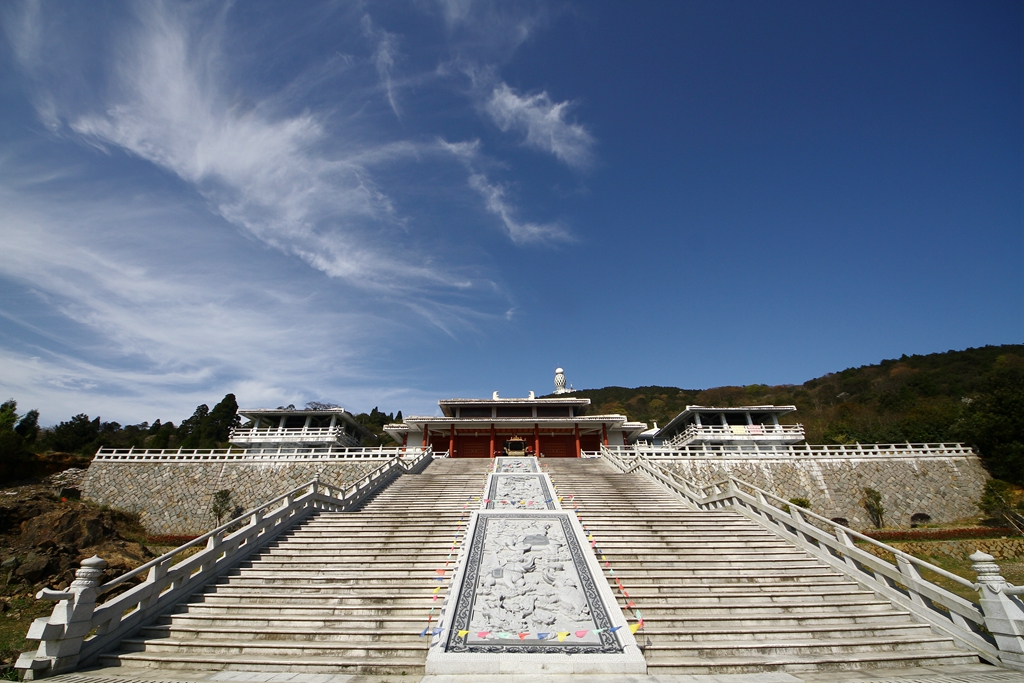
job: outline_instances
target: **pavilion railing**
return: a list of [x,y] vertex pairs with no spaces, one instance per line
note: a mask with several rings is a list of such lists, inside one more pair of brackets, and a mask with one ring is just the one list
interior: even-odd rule
[[[1017,596],[1024,594],[1024,588],[1007,583],[1001,576],[991,556],[978,552],[970,556],[980,580],[975,583],[825,518],[746,482],[730,477],[709,486],[700,486],[659,465],[644,454],[605,447],[601,455],[621,472],[641,472],[666,488],[690,508],[702,510],[730,509],[740,513],[791,542],[871,590],[893,602],[988,661],[1024,671],[1024,605]],[[971,602],[923,578],[923,569],[980,594],[980,603]],[[895,565],[859,547],[855,543],[871,545],[894,558]]]
[[[357,509],[369,498],[401,474],[421,471],[433,459],[429,448],[412,459],[393,458],[351,485],[338,487],[315,480],[274,498],[201,536],[100,586],[98,581],[107,562],[97,557],[84,561],[67,591],[41,590],[36,599],[58,601],[50,616],[37,619],[30,628],[26,638],[40,641],[37,651],[22,654],[15,666],[27,680],[73,670],[81,665],[87,665],[195,591],[275,539],[284,531],[319,511],[349,511]],[[100,605],[95,604],[99,596],[126,585],[130,588]],[[182,554],[198,548],[198,552],[182,558]]]
[[689,425],[680,433],[665,443],[666,446],[677,446],[684,445],[696,439],[744,439],[765,437],[786,438],[793,440],[799,440],[804,438],[804,430],[802,424],[790,425],[757,425]]
[[419,447],[314,447],[242,448],[212,449],[122,449],[100,448],[94,458],[95,461],[158,462],[233,461],[318,461],[341,460],[383,460],[395,458],[417,458],[432,451],[429,445],[426,449]]

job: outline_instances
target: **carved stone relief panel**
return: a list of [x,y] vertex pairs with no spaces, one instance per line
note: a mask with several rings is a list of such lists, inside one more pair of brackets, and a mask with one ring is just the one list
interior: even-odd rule
[[485,509],[508,510],[532,510],[559,509],[546,474],[493,474],[490,479],[484,505]]
[[466,567],[447,638],[445,652],[596,653],[619,653],[624,650],[611,630],[613,626],[585,557],[585,551],[573,531],[568,513],[481,513],[467,548]]

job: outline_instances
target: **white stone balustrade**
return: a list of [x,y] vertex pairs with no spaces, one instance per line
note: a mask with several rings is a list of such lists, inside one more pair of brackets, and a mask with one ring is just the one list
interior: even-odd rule
[[[1005,582],[990,556],[980,553],[971,556],[980,579],[977,584],[843,526],[745,482],[730,477],[709,486],[698,486],[659,466],[650,458],[635,450],[602,448],[602,455],[620,471],[643,473],[660,483],[691,508],[702,510],[730,508],[759,523],[916,616],[989,662],[1024,671],[1024,613],[1018,595],[1024,594],[1024,587],[1015,587]],[[969,601],[923,578],[921,569],[930,571],[958,584],[981,593],[980,604]],[[856,542],[872,545],[895,557],[895,565],[858,547]]]
[[758,457],[835,458],[867,458],[876,457],[891,458],[906,457],[910,458],[971,456],[976,455],[971,448],[960,443],[851,444],[822,445],[800,444],[692,444],[681,446],[660,445],[656,446],[640,442],[630,446],[609,446],[604,448],[619,455],[641,455],[651,460],[714,456],[721,457],[754,458]]
[[[112,648],[173,605],[276,538],[284,531],[319,510],[342,511],[356,509],[378,490],[403,473],[421,471],[433,457],[428,448],[413,459],[392,458],[351,486],[340,488],[315,480],[286,493],[151,561],[100,586],[96,584],[107,562],[95,557],[83,562],[70,589],[66,592],[40,591],[38,599],[59,600],[50,617],[36,620],[28,634],[28,639],[41,641],[37,652],[23,653],[14,666],[27,680],[65,672],[90,663],[100,654]],[[139,580],[144,574],[146,578],[125,592],[98,606],[96,598],[120,585]],[[173,564],[174,558],[184,551],[206,545],[202,550]]]
[[275,448],[247,449],[232,448],[222,449],[120,449],[100,448],[93,460],[100,461],[144,462],[262,461],[273,462],[350,460],[403,458],[416,459],[426,452],[432,452],[430,446],[425,449],[418,447],[325,447],[315,448],[279,447]]
[[288,428],[272,427],[248,428],[238,428],[231,431],[230,442],[239,444],[254,443],[324,443],[342,440],[347,436],[352,440],[356,438],[346,435],[343,426],[333,427]]
[[760,440],[774,440],[783,439],[792,441],[803,440],[805,433],[802,424],[790,425],[757,424],[751,425],[697,425],[693,424],[665,443],[665,447],[675,447],[684,446],[694,441],[707,440],[718,441],[723,440],[756,442]]
[[1024,595],[1024,586],[1013,586],[1004,579],[998,566],[991,555],[978,551],[970,556],[978,581],[975,586],[981,597],[980,604],[985,616],[985,624],[997,643],[1001,663],[1008,668],[1024,671],[1024,604],[1018,596]]

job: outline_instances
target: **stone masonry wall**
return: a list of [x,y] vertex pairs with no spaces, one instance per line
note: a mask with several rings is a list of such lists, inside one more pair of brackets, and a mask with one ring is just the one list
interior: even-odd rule
[[885,526],[909,528],[911,515],[926,512],[936,524],[979,516],[977,502],[981,497],[988,475],[976,456],[964,457],[899,457],[841,458],[837,457],[753,458],[692,457],[656,461],[659,465],[701,485],[708,485],[730,475],[786,499],[805,498],[810,501],[812,511],[828,518],[845,517],[853,528],[873,528],[862,502],[865,486],[881,492]]
[[163,463],[94,461],[88,469],[81,487],[83,497],[97,503],[139,514],[142,524],[151,534],[198,535],[214,528],[217,520],[212,511],[213,493],[226,488],[232,492],[232,504],[249,509],[310,481],[319,474],[322,482],[341,487],[353,483],[386,462],[381,459],[332,463],[283,462],[279,463],[203,462]]

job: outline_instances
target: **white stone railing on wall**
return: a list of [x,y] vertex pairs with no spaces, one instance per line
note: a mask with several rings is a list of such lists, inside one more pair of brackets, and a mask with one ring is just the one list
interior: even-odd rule
[[420,447],[364,447],[348,448],[340,447],[220,449],[117,449],[101,448],[93,458],[97,461],[136,462],[199,462],[214,461],[261,462],[316,461],[406,458],[417,458],[424,453],[431,453],[431,447],[424,449]]
[[319,443],[350,440],[358,444],[358,439],[344,432],[344,428],[339,425],[334,427],[299,428],[262,427],[258,428],[239,428],[232,430],[229,440],[233,443]]
[[[27,639],[40,641],[38,651],[21,654],[16,666],[26,679],[52,675],[86,665],[177,603],[273,540],[284,531],[318,511],[346,511],[355,509],[396,477],[404,473],[421,471],[431,460],[433,455],[428,451],[411,460],[393,458],[350,486],[340,488],[315,480],[275,498],[197,538],[119,577],[98,586],[98,581],[106,562],[96,556],[85,561],[68,590],[61,592],[43,589],[36,599],[59,601],[50,616],[37,619],[30,628]],[[133,587],[100,605],[95,605],[99,596],[125,584]],[[175,562],[179,554],[194,548],[202,550]],[[145,575],[143,582],[131,585]]]
[[652,459],[670,459],[694,457],[710,457],[760,458],[781,457],[861,458],[883,457],[888,458],[908,457],[912,458],[933,457],[966,457],[976,455],[971,448],[960,443],[853,444],[825,445],[795,444],[742,444],[726,445],[692,444],[684,446],[652,445],[640,442],[630,446],[611,446],[605,447],[613,452],[628,456],[639,455]]
[[[730,477],[710,486],[698,486],[659,466],[646,456],[604,448],[601,455],[622,472],[642,472],[661,484],[690,507],[701,510],[732,509],[751,519],[908,611],[988,661],[1024,671],[1024,605],[1017,596],[1024,594],[1024,587],[1013,586],[1003,579],[991,556],[979,553],[970,556],[980,580],[975,583],[843,526],[745,482]],[[969,601],[923,578],[921,570],[929,571],[979,593],[979,604]],[[894,564],[858,547],[854,541],[877,547],[895,559]]]
[[688,426],[685,430],[665,442],[666,446],[677,446],[684,445],[696,439],[747,439],[751,440],[766,437],[796,440],[804,438],[803,424],[789,425],[699,425],[693,424]]

